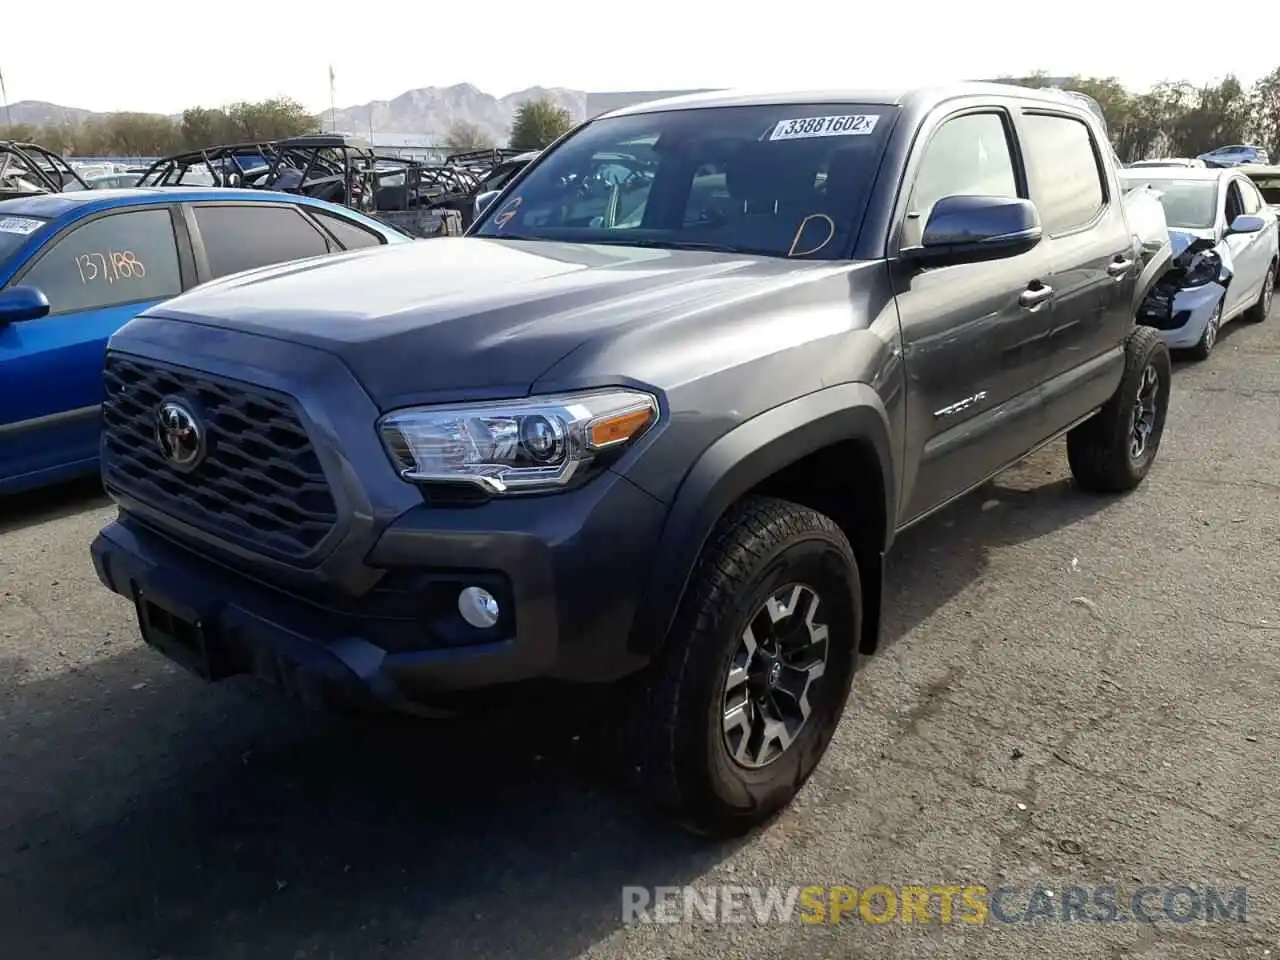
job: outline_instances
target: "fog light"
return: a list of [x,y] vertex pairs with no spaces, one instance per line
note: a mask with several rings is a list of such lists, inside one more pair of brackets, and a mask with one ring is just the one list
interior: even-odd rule
[[480,587],[468,586],[459,593],[457,604],[459,613],[468,624],[478,629],[490,628],[498,622],[500,611],[499,604],[494,596]]

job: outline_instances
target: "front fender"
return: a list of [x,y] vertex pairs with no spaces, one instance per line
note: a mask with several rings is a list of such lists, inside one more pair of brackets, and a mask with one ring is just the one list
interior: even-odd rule
[[871,444],[880,465],[886,523],[885,550],[890,544],[897,514],[897,470],[891,452],[889,419],[879,394],[868,384],[854,383],[831,386],[782,404],[740,424],[710,445],[688,471],[671,504],[646,580],[646,585],[631,638],[631,649],[649,655],[660,646],[671,625],[701,550],[719,518],[732,504],[778,471],[824,448],[853,439]]
[[1135,284],[1131,315],[1136,317],[1145,299],[1159,281],[1168,271],[1172,267],[1173,256],[1171,243],[1166,242],[1159,250],[1152,254],[1143,267]]

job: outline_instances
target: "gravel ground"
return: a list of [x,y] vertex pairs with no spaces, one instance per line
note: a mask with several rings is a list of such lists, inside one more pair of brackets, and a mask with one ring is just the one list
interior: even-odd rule
[[[856,678],[850,709],[826,759],[790,811],[747,841],[709,846],[680,832],[587,773],[571,724],[538,733],[537,716],[443,725],[348,724],[308,712],[248,683],[203,686],[140,645],[129,605],[97,585],[86,546],[112,511],[91,486],[0,505],[0,953],[6,958],[404,958],[735,957],[1018,958],[1280,958],[1280,707],[1280,316],[1261,326],[1229,325],[1210,363],[1178,366],[1169,425],[1156,469],[1138,493],[1109,501],[1073,492],[1059,444],[900,538],[893,561],[885,645]],[[1018,885],[1247,886],[1247,923],[990,923],[866,924],[853,913],[840,924],[623,924],[623,885]]]

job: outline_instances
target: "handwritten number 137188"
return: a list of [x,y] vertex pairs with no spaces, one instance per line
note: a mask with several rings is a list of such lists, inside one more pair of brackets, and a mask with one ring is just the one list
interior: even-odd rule
[[108,251],[104,253],[88,253],[75,256],[75,260],[82,283],[86,284],[100,280],[110,283],[127,280],[144,278],[146,274],[145,265],[130,251]]

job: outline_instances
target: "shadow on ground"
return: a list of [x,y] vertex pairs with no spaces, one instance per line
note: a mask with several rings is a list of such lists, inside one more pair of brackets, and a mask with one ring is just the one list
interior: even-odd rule
[[883,620],[879,653],[884,651],[985,574],[993,550],[1032,540],[1069,526],[1107,507],[1114,499],[1082,492],[1070,479],[1061,479],[1066,446],[1059,442],[929,518],[899,534],[887,562]]
[[110,501],[103,489],[100,479],[96,475],[90,477],[31,491],[0,498],[0,535],[73,515],[88,509],[110,505]]
[[[620,887],[690,883],[734,849],[693,839],[588,776],[571,716],[530,707],[477,721],[352,724],[304,711],[246,683],[202,687],[140,647],[81,669],[37,678],[18,662],[0,663],[0,928],[7,956],[136,960],[151,958],[498,958],[562,960],[607,936],[620,925]],[[1018,488],[997,482],[902,535],[896,550],[887,605],[886,643],[891,643],[984,573],[991,547],[1033,538],[1064,526],[1105,505],[1056,479],[1037,487],[1026,472],[1061,476],[1057,458],[1021,474]]]

